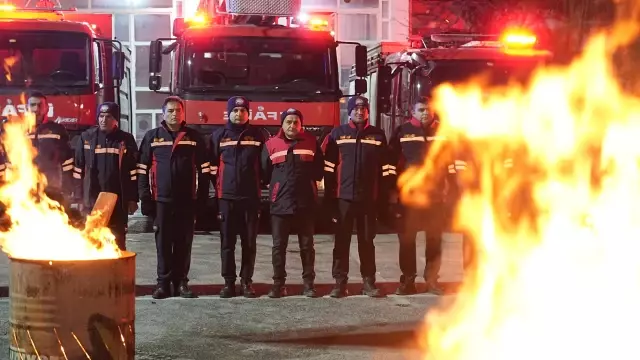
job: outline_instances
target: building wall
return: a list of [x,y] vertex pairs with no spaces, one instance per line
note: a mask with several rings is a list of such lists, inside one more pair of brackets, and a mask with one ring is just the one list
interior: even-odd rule
[[[194,12],[199,0],[60,0],[62,7],[77,7],[79,12],[104,12],[114,14],[114,36],[132,51],[131,65],[134,70],[132,78],[134,120],[133,131],[136,139],[141,140],[146,131],[158,125],[161,120],[161,104],[165,95],[152,92],[148,88],[148,66],[149,42],[158,38],[171,37],[174,18],[183,16]],[[407,17],[409,0],[352,0],[347,3],[343,0],[302,0],[304,12],[322,11],[336,13],[336,36],[338,40],[359,42],[370,47],[383,40],[401,41],[406,39],[408,21]],[[341,85],[346,95],[348,90],[348,78],[349,70],[354,62],[354,46],[342,44],[339,48],[339,61],[341,69]],[[163,85],[167,86],[170,79],[169,56],[163,62]]]

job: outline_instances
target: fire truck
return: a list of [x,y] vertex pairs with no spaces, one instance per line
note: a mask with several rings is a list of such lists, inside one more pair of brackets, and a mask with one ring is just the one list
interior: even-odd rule
[[[340,125],[340,102],[345,97],[366,91],[366,80],[354,81],[354,94],[343,94],[339,85],[339,71],[336,48],[342,45],[355,46],[356,70],[363,77],[366,73],[367,48],[357,43],[336,41],[331,26],[333,19],[331,14],[300,15],[300,0],[274,2],[266,0],[229,0],[215,3],[202,0],[195,17],[174,19],[173,38],[152,40],[149,61],[150,75],[148,88],[160,93],[162,88],[161,72],[163,55],[172,55],[171,76],[169,90],[163,93],[180,96],[185,102],[187,124],[208,136],[218,127],[227,123],[226,104],[229,97],[238,95],[247,97],[251,102],[250,123],[261,127],[267,135],[274,135],[281,126],[280,113],[294,106],[304,114],[304,130],[315,134],[320,142],[335,126]],[[267,202],[268,192],[264,188],[262,201]],[[323,193],[320,185],[319,196]]]
[[25,111],[24,92],[37,89],[46,95],[49,103],[48,120],[62,124],[68,130],[74,145],[81,132],[96,124],[96,113],[98,104],[105,101],[116,101],[122,109],[121,129],[131,132],[131,120],[132,108],[129,58],[131,50],[123,49],[121,42],[112,39],[112,14],[78,14],[75,9],[63,10],[39,7],[29,8],[19,8],[9,5],[0,5],[0,58],[2,62],[0,81],[0,102],[1,118],[8,120],[14,116],[18,116]]
[[[495,86],[506,85],[511,81],[526,82],[537,67],[547,64],[553,60],[553,54],[537,45],[537,36],[528,30],[514,28],[497,35],[487,35],[456,33],[434,33],[424,37],[410,37],[409,43],[393,42],[383,42],[368,51],[367,66],[368,93],[371,98],[371,118],[372,124],[382,128],[389,137],[397,126],[410,119],[412,105],[418,97],[429,96],[436,87],[444,83],[461,84],[475,78],[484,80],[485,86]],[[353,67],[349,78],[351,86],[355,86],[355,81],[361,80]]]

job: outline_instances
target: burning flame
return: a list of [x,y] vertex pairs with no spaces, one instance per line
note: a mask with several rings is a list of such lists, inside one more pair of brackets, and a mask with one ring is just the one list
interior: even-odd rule
[[[477,259],[453,303],[430,312],[425,321],[424,345],[427,359],[465,360],[488,359],[640,359],[634,331],[640,323],[640,148],[640,99],[621,89],[612,70],[610,37],[598,35],[592,38],[582,54],[568,68],[541,68],[527,88],[514,85],[504,89],[485,89],[476,83],[455,87],[446,84],[435,91],[434,106],[442,120],[439,132],[449,140],[435,144],[421,168],[411,169],[400,177],[402,201],[416,204],[427,204],[434,169],[446,169],[451,160],[462,158],[470,164],[459,180],[464,190],[457,207],[455,230],[469,234],[475,245]],[[504,166],[511,158],[514,167]],[[453,153],[464,147],[464,154]]]
[[[0,233],[0,246],[5,253],[14,258],[41,260],[84,260],[117,258],[121,256],[121,252],[115,242],[115,238],[108,228],[91,226],[101,214],[93,213],[87,218],[87,225],[84,231],[71,226],[67,215],[59,203],[48,198],[44,193],[46,179],[33,164],[36,151],[27,135],[35,126],[35,118],[33,114],[25,112],[23,117],[16,117],[4,124],[3,145],[8,160],[12,165],[6,169],[5,183],[0,189],[0,202],[6,206],[6,213],[11,223],[8,229]],[[10,68],[11,64],[5,60],[5,68]]]

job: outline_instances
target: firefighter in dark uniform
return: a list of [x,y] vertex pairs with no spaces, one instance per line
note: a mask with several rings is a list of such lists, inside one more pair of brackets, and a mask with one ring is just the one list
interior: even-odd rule
[[275,299],[286,295],[285,281],[287,275],[285,269],[288,240],[293,228],[297,230],[303,271],[302,276],[304,284],[303,295],[310,297],[317,297],[314,286],[315,274],[314,267],[315,259],[314,238],[315,212],[317,201],[317,181],[322,180],[324,168],[324,156],[315,136],[302,130],[303,115],[299,110],[291,108],[281,114],[282,127],[278,133],[266,142],[262,155],[262,165],[265,175],[265,181],[270,181],[269,189],[270,209],[273,242],[272,257],[274,272],[273,278],[274,284],[268,296]]
[[346,285],[348,280],[350,246],[354,221],[356,223],[360,269],[363,280],[363,294],[373,297],[382,296],[375,284],[376,265],[374,239],[376,235],[377,217],[387,204],[388,188],[387,139],[382,129],[369,125],[369,104],[367,99],[360,96],[349,98],[348,105],[349,122],[334,129],[325,139],[322,146],[325,157],[325,199],[335,211],[336,229],[332,273],[337,284],[329,296],[342,297],[347,295]]
[[34,162],[39,170],[46,178],[45,194],[50,198],[58,202],[67,209],[69,208],[69,200],[74,189],[72,171],[74,167],[74,153],[70,145],[69,135],[64,126],[47,120],[49,108],[45,94],[38,92],[32,92],[27,98],[27,110],[35,116],[36,126],[33,132],[28,135],[37,153]]
[[262,150],[266,139],[261,130],[249,124],[249,100],[243,97],[231,97],[227,102],[228,122],[224,127],[218,129],[212,134],[210,147],[211,153],[211,171],[218,203],[218,219],[220,223],[222,276],[226,284],[219,295],[225,299],[236,295],[235,283],[236,279],[235,249],[238,234],[240,236],[242,251],[240,275],[243,295],[247,297],[256,297],[255,291],[252,286],[252,278],[254,273],[256,252],[256,244],[259,222],[259,208],[261,192],[261,174],[260,163]]
[[173,295],[193,299],[195,295],[188,286],[188,274],[190,269],[192,245],[194,236],[196,205],[208,192],[210,165],[206,157],[205,142],[197,131],[186,126],[183,101],[179,97],[171,96],[166,98],[162,106],[164,119],[159,127],[147,131],[140,145],[138,168],[138,176],[142,215],[154,217],[156,228],[155,235],[157,254],[157,287],[152,296],[156,299],[163,299]]
[[98,126],[90,128],[82,133],[75,150],[73,176],[76,180],[76,190],[74,195],[86,213],[91,211],[100,192],[110,192],[118,195],[118,200],[110,219],[109,226],[120,249],[125,250],[127,245],[125,241],[128,219],[128,215],[132,215],[137,209],[138,198],[136,169],[137,157],[137,145],[132,135],[119,128],[120,110],[118,104],[110,102],[105,102],[98,107]]
[[[426,264],[423,274],[427,287],[427,291],[436,294],[441,294],[442,290],[438,287],[438,274],[440,267],[441,243],[443,233],[449,228],[453,212],[453,203],[456,199],[456,173],[466,168],[466,162],[461,160],[455,160],[451,162],[446,161],[448,167],[444,167],[433,177],[435,182],[434,190],[429,195],[430,204],[425,208],[419,208],[406,203],[400,212],[402,216],[399,234],[399,261],[401,272],[400,285],[396,291],[396,295],[408,295],[416,293],[415,280],[417,274],[416,263],[416,236],[419,231],[426,231]],[[421,166],[431,146],[437,141],[444,141],[443,137],[437,134],[437,127],[438,123],[430,106],[430,98],[420,98],[414,105],[412,111],[412,119],[397,128],[390,139],[390,150],[391,168],[398,176],[410,166]],[[393,176],[393,180],[397,180],[397,176]]]

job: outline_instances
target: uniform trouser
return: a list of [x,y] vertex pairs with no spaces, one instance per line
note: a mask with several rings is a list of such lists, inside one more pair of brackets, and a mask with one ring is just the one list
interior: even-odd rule
[[271,219],[272,235],[273,239],[272,256],[273,269],[274,273],[273,278],[275,284],[284,284],[287,274],[285,269],[286,265],[286,252],[289,238],[292,228],[297,228],[298,236],[302,266],[302,278],[305,283],[312,283],[315,278],[314,264],[315,262],[314,235],[314,213],[308,210],[306,211],[301,211],[294,215],[282,215],[272,214]]
[[356,223],[358,250],[360,261],[360,270],[362,278],[370,278],[375,279],[376,268],[375,259],[375,250],[374,239],[376,235],[376,220],[377,210],[375,205],[368,202],[355,202],[339,199],[338,204],[338,215],[333,254],[333,259],[332,274],[337,283],[346,283],[348,278],[350,255],[350,247],[352,235],[353,224]]
[[115,237],[116,243],[121,250],[126,250],[126,237],[128,221],[128,214],[125,210],[121,201],[118,201],[114,209],[108,225],[112,233]]
[[218,219],[220,220],[221,250],[221,261],[222,265],[221,274],[226,282],[235,282],[236,276],[235,250],[238,234],[240,237],[242,250],[240,276],[243,283],[251,283],[254,272],[256,253],[256,245],[259,223],[259,200],[235,200],[219,199],[218,203],[219,209]]
[[423,275],[426,281],[432,283],[436,282],[440,267],[441,245],[443,233],[448,229],[450,220],[450,211],[445,205],[424,209],[420,209],[407,207],[404,212],[403,223],[399,235],[399,259],[400,269],[404,277],[415,278],[417,271],[416,260],[416,239],[418,231],[425,231],[426,235],[426,239],[425,254],[426,264]]
[[189,281],[188,274],[190,269],[192,245],[193,241],[195,226],[195,204],[191,203],[179,203],[157,202],[155,223],[156,227],[155,235],[157,254],[157,264],[158,284],[168,286],[170,281],[176,284]]

